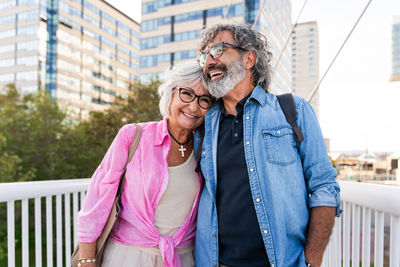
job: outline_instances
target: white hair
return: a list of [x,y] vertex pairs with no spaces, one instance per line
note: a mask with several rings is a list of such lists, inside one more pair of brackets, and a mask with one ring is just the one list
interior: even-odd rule
[[199,65],[197,61],[192,60],[176,65],[167,75],[167,81],[160,85],[158,89],[158,93],[160,97],[159,106],[160,112],[164,118],[169,117],[169,110],[171,102],[173,89],[177,86],[192,86],[196,84],[202,80],[202,74],[203,70]]

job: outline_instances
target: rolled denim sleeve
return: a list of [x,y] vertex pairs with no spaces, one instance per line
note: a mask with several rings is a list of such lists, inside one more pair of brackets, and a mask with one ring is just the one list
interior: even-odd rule
[[304,141],[298,144],[300,155],[302,160],[303,168],[307,189],[309,195],[308,206],[310,208],[322,206],[336,207],[336,216],[340,216],[342,211],[340,207],[340,190],[339,185],[336,180],[337,172],[333,166],[328,156],[324,139],[316,116],[314,111],[309,103],[303,99],[296,97],[297,118],[297,122],[303,133],[304,137]]

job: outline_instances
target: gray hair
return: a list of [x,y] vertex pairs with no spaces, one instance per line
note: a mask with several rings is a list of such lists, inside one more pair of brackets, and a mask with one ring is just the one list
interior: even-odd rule
[[219,33],[225,31],[230,31],[237,45],[243,48],[247,51],[254,51],[256,55],[255,65],[252,70],[252,77],[256,85],[260,85],[267,92],[271,78],[271,67],[270,63],[272,54],[269,50],[269,44],[265,36],[259,32],[252,29],[250,25],[237,23],[225,24],[219,23],[203,30],[201,34],[201,39],[198,48],[198,53],[203,53],[210,42],[212,42]]
[[192,60],[180,64],[175,66],[169,74],[167,74],[167,81],[160,85],[158,89],[158,93],[160,97],[159,106],[160,112],[164,118],[169,117],[169,110],[172,98],[172,94],[174,87],[179,85],[192,86],[196,84],[202,80],[202,74],[203,70],[196,61]]

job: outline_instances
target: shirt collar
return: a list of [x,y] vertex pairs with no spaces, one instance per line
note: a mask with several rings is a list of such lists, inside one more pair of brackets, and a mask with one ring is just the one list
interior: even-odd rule
[[266,104],[267,100],[267,95],[265,90],[259,85],[257,85],[253,90],[251,94],[250,99],[254,99],[255,100],[262,106],[264,106]]
[[167,125],[168,118],[165,118],[161,121],[157,122],[156,130],[155,134],[154,143],[156,145],[161,145],[166,137],[169,136]]
[[[257,85],[252,91],[252,92],[241,100],[238,104],[244,106],[248,98],[256,100],[259,104],[263,106],[265,105],[267,100],[266,96],[266,92],[261,86]],[[220,110],[223,115],[227,115],[224,107],[222,98],[220,98],[221,99],[218,99],[216,105],[217,103],[220,108]]]
[[[245,104],[247,100],[251,95],[253,93],[249,93],[248,95],[243,98],[243,99],[238,102],[235,108],[238,113],[242,110],[243,110]],[[219,103],[221,113],[223,116],[227,116],[226,110],[225,110],[222,98],[218,100],[218,105]]]

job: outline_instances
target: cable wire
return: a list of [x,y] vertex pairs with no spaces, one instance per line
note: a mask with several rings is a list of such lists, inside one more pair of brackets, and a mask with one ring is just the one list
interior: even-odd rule
[[322,77],[315,86],[311,94],[307,100],[308,101],[310,102],[318,90],[320,85],[329,71],[336,59],[340,53],[344,46],[356,27],[372,1],[373,0],[369,0],[367,4],[364,8],[362,12],[358,18],[356,22],[347,36],[344,41],[340,48],[333,59]]
[[232,4],[232,0],[230,0],[229,4],[228,4],[226,12],[224,17],[223,18],[223,19],[228,17],[229,11]]

